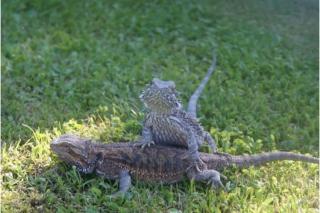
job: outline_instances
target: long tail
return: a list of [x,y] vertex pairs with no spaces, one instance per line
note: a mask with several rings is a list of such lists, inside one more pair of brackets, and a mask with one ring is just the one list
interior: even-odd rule
[[319,164],[319,159],[314,157],[294,153],[286,152],[270,152],[266,153],[252,155],[234,156],[222,153],[210,154],[202,155],[202,159],[207,163],[209,169],[217,169],[217,170],[232,166],[236,166],[238,168],[243,168],[253,166],[259,166],[268,163],[268,162],[285,160],[300,161],[312,163]]
[[190,98],[188,104],[188,112],[194,116],[195,118],[196,116],[196,110],[198,98],[199,98],[205,86],[209,80],[210,77],[214,71],[216,67],[216,56],[214,52],[213,55],[212,63],[208,70],[206,75],[198,87]]

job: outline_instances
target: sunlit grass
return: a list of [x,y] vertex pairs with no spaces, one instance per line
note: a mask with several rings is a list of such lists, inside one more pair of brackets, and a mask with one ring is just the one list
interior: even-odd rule
[[[186,181],[172,185],[161,185],[154,183],[143,183],[136,180],[126,199],[111,199],[108,195],[118,190],[118,183],[114,181],[108,181],[94,175],[80,175],[74,168],[59,162],[49,149],[49,144],[52,139],[66,132],[74,132],[82,136],[107,141],[111,132],[116,132],[129,140],[134,140],[133,136],[125,131],[125,123],[116,117],[102,117],[102,121],[98,121],[93,117],[89,117],[85,123],[71,120],[49,131],[33,130],[33,136],[23,145],[18,146],[10,145],[3,148],[2,155],[2,174],[3,185],[2,198],[3,210],[8,211],[37,209],[58,210],[75,212],[82,209],[92,209],[98,211],[129,211],[133,209],[139,212],[147,210],[152,212],[155,207],[161,211],[177,209],[188,211],[223,211],[230,210],[237,211],[262,212],[266,210],[270,211],[274,208],[290,211],[307,210],[316,210],[318,206],[318,166],[294,162],[288,162],[272,163],[265,167],[244,169],[240,171],[234,169],[222,172],[229,177],[226,182],[227,192],[222,191],[217,193],[209,190],[205,184]],[[214,134],[223,141],[232,143],[241,139],[249,146],[247,152],[252,152],[255,148],[250,148],[253,143],[241,134],[223,132]],[[243,145],[235,144],[224,151],[231,152],[242,152]],[[117,124],[113,123],[112,120],[117,120]],[[234,135],[232,139],[227,135]]]

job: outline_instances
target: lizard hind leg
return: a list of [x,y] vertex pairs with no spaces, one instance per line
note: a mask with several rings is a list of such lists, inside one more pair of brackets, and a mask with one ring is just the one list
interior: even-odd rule
[[207,142],[209,145],[213,153],[217,152],[217,147],[215,141],[208,132],[205,132],[204,138]]
[[205,168],[206,170],[206,165],[204,163],[201,159],[199,155],[198,148],[198,144],[196,140],[195,136],[192,131],[189,130],[188,133],[188,140],[187,138],[188,145],[188,149],[189,155],[191,158],[193,162],[194,163],[192,163],[195,168],[198,172],[201,171],[202,168]]

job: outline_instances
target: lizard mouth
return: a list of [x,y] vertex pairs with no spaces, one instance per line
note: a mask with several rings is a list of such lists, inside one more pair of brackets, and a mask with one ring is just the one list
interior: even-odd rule
[[81,163],[82,165],[84,160],[88,158],[89,149],[90,149],[89,145],[88,140],[82,139],[80,137],[73,135],[67,134],[59,137],[55,139],[51,142],[50,146],[52,150],[59,158],[68,162],[75,165]]

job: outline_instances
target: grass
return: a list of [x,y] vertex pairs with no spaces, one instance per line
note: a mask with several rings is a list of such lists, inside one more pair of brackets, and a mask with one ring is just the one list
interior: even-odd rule
[[59,162],[49,149],[50,141],[61,134],[71,132],[106,141],[127,141],[136,139],[142,129],[140,123],[143,119],[143,107],[138,98],[140,91],[153,77],[174,80],[185,104],[210,65],[211,52],[214,47],[218,55],[218,67],[199,101],[199,117],[202,124],[216,139],[221,150],[234,154],[253,153],[274,150],[286,150],[311,154],[318,157],[318,100],[318,2],[313,0],[223,1],[178,1],[169,3],[164,1],[107,1],[13,1],[3,1],[2,10],[2,162],[1,174],[2,184],[1,197],[2,211],[9,212],[53,211],[58,212],[130,212],[154,211],[171,212],[272,212],[276,210],[280,212],[319,212],[318,191],[319,183],[318,166],[289,162],[272,163],[264,167],[224,171],[228,192],[214,192],[207,189],[206,185],[186,181],[172,185],[149,184],[136,181],[126,200],[120,199],[111,200],[107,195],[117,190],[117,182],[104,180],[93,175],[81,175],[73,168]]

